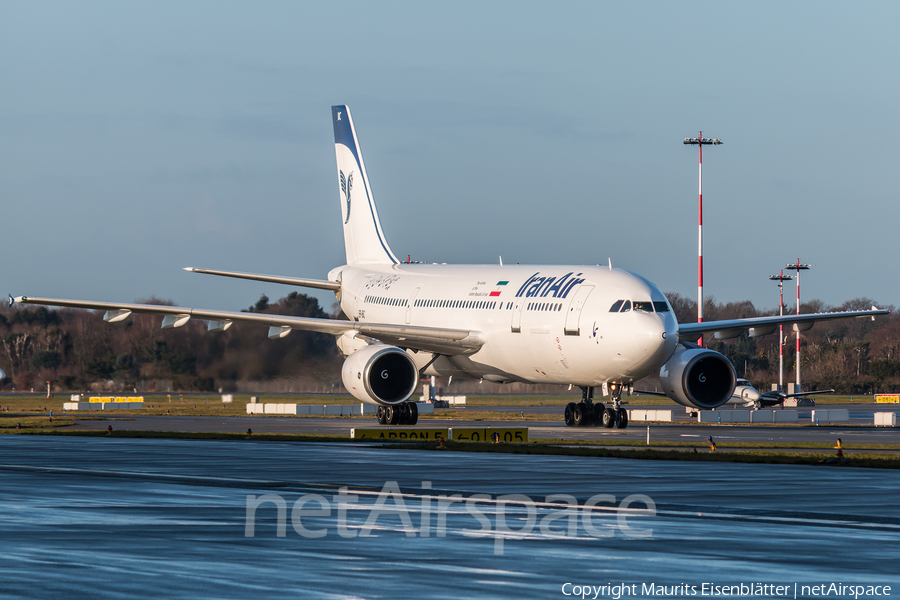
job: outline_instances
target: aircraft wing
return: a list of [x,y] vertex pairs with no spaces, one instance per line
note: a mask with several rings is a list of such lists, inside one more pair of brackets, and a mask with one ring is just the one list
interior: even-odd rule
[[360,322],[258,313],[251,313],[198,309],[158,305],[133,304],[28,297],[10,298],[10,305],[16,303],[87,309],[105,310],[104,321],[115,322],[126,319],[133,313],[163,315],[162,329],[184,326],[190,319],[209,321],[208,331],[227,330],[233,322],[247,322],[270,326],[268,336],[273,339],[286,336],[293,330],[311,331],[339,335],[354,331],[377,340],[402,347],[448,355],[467,354],[477,350],[485,343],[480,332],[469,330]]
[[822,313],[761,317],[694,323],[684,323],[678,325],[679,335],[683,337],[690,337],[695,334],[714,333],[717,339],[726,339],[737,337],[746,330],[750,330],[750,337],[756,337],[774,332],[779,325],[795,325],[798,330],[805,331],[811,328],[816,322],[837,319],[872,317],[889,314],[891,310],[885,309],[876,309],[871,310]]
[[811,395],[826,394],[833,393],[836,391],[833,389],[826,390],[819,390],[806,392],[802,392],[787,394],[782,394],[786,398],[790,398],[807,396]]

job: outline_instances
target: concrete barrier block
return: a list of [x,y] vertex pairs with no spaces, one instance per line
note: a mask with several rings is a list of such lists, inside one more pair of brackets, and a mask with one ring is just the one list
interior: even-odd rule
[[716,409],[713,413],[714,418],[712,422],[728,423],[732,422],[732,414],[734,411],[727,409]]
[[264,407],[264,414],[277,414],[277,404],[273,403],[268,403],[263,405]]
[[638,422],[647,420],[647,410],[639,409],[627,409],[628,417],[630,422]]
[[285,404],[283,403],[277,403],[275,406],[275,414],[285,414]]
[[720,422],[720,416],[718,413],[721,411],[708,411],[702,410],[698,412],[698,422],[703,423],[716,423]]
[[306,405],[296,404],[295,407],[295,412],[292,414],[301,415],[310,415],[310,406]]
[[341,409],[341,416],[351,416],[355,414],[361,414],[361,410],[360,405],[340,405]]
[[798,422],[798,418],[799,414],[798,411],[792,410],[776,410],[778,411],[773,411],[775,423],[794,423]]
[[896,427],[896,412],[875,412],[875,420],[874,424],[877,426],[892,427]]
[[653,420],[660,422],[671,422],[673,419],[672,410],[655,410]]
[[297,415],[297,404],[291,403],[285,403],[283,406],[283,413],[279,414],[292,415]]
[[321,414],[328,415],[341,415],[342,405],[323,405],[323,413]]
[[814,423],[825,423],[844,422],[849,421],[849,409],[816,409],[811,412],[811,421]]
[[314,415],[324,415],[324,405],[308,405],[308,413],[305,414]]
[[[420,415],[425,414],[434,414],[434,405],[431,403],[417,403],[417,410]],[[372,414],[374,414],[376,406],[368,405],[366,406],[372,406]]]
[[78,402],[66,402],[64,403],[63,404],[63,410],[67,411],[72,410],[78,410]]
[[832,422],[847,422],[850,420],[849,413],[849,409],[829,409],[829,417]]
[[749,411],[751,418],[751,423],[774,423],[774,410],[757,410],[755,411]]
[[246,414],[254,414],[254,410],[255,404],[251,404],[249,403],[247,404],[246,405]]
[[729,422],[736,423],[751,423],[751,413],[754,411],[746,410],[732,410],[731,421]]

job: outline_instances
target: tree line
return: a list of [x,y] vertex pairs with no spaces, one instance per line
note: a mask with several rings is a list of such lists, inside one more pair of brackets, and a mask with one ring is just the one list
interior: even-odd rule
[[[147,391],[236,391],[242,382],[289,378],[325,383],[339,381],[341,363],[333,336],[314,332],[294,331],[284,339],[268,340],[265,327],[236,323],[226,331],[208,334],[205,322],[192,320],[180,328],[161,330],[159,316],[134,314],[122,323],[105,323],[102,311],[15,306],[0,313],[0,365],[8,379],[0,384],[0,389],[26,391],[44,386],[47,380],[58,390],[116,389]],[[323,310],[316,298],[293,291],[273,304],[265,295],[244,311],[319,318],[337,318]],[[175,305],[171,302],[153,298],[139,302],[146,304]]]
[[[8,376],[0,385],[0,391],[40,389],[49,380],[57,391],[93,389],[155,391],[236,391],[250,382],[292,380],[339,390],[341,361],[332,335],[296,330],[284,339],[268,340],[262,327],[237,322],[225,332],[207,333],[205,322],[192,321],[175,330],[161,330],[159,316],[135,314],[121,323],[105,323],[102,311],[16,306],[0,311],[0,366]],[[900,390],[900,316],[893,314],[872,319],[850,319],[816,323],[814,328],[801,334],[801,368],[804,387],[836,389],[840,393],[867,393]],[[753,339],[745,333],[733,340],[716,340],[710,335],[705,340],[707,346],[728,356],[739,374],[763,389],[778,381],[779,337],[777,333]],[[245,311],[320,318],[344,318],[336,304],[329,315],[314,297],[293,292],[273,303],[264,295]],[[720,320],[777,314],[777,310],[758,310],[750,301],[721,303],[709,296],[704,303],[705,320]],[[866,298],[856,298],[833,308],[815,299],[800,305],[802,313],[868,309],[878,303]],[[673,292],[666,294],[680,323],[696,321],[696,302]],[[785,382],[794,381],[795,344],[792,330],[786,327],[784,352]],[[174,303],[152,298],[141,303],[170,305]]]

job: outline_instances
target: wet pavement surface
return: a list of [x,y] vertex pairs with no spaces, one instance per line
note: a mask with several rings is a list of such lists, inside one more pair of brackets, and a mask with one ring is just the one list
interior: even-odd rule
[[[790,586],[828,583],[899,586],[900,516],[896,508],[900,472],[867,469],[642,461],[621,459],[390,450],[359,444],[338,444],[102,438],[64,438],[0,435],[0,597],[181,598],[566,598],[573,585],[634,585],[632,596],[648,596],[646,586],[692,585],[700,597],[703,583],[735,585],[758,583]],[[261,497],[271,500],[251,509]]]

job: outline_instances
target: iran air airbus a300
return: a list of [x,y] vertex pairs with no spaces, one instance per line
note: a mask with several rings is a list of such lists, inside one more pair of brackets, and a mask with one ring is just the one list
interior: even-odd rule
[[[295,329],[332,333],[345,360],[342,370],[343,384],[356,399],[376,405],[380,424],[414,424],[417,420],[416,404],[410,400],[422,375],[485,379],[489,381],[579,385],[583,400],[565,407],[566,425],[602,424],[607,427],[626,427],[628,414],[619,405],[623,390],[637,380],[658,372],[665,395],[685,406],[708,410],[728,402],[736,386],[735,369],[724,355],[688,342],[705,333],[717,333],[718,338],[734,337],[748,329],[752,337],[774,332],[779,324],[796,324],[802,331],[820,320],[887,314],[887,310],[778,316],[697,323],[678,324],[665,295],[649,280],[620,268],[573,266],[433,265],[402,263],[391,249],[382,230],[350,112],[346,106],[332,107],[341,211],[347,264],[329,271],[327,281],[188,268],[188,271],[334,291],[348,321],[148,305],[21,297],[10,302],[105,310],[104,320],[117,323],[133,313],[162,314],[162,328],[181,327],[192,318],[208,321],[208,331],[225,330],[235,321],[269,325],[269,338],[281,338]],[[595,387],[609,389],[609,404],[593,403]]]

